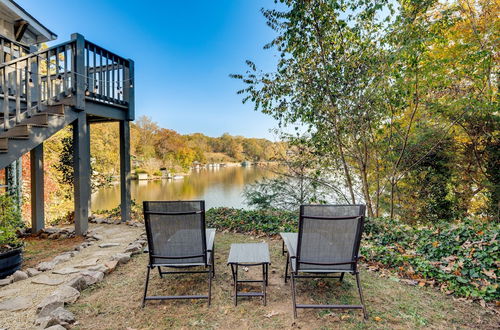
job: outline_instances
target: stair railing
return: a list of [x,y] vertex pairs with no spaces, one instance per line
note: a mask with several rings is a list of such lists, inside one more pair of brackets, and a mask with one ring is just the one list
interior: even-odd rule
[[[83,110],[86,99],[125,109],[131,121],[134,117],[134,62],[117,55],[84,39],[81,35],[75,33],[70,41],[23,56],[0,64],[0,96],[3,100],[2,110],[4,130],[8,130],[12,125],[11,120],[14,116],[16,124],[40,111],[42,105],[51,105],[63,98],[74,96],[74,108]],[[14,100],[15,108],[10,110],[9,105]],[[1,47],[0,52],[5,48]]]

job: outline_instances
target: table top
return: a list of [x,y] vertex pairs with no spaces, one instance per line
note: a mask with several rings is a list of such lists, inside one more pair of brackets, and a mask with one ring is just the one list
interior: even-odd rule
[[234,244],[231,244],[231,247],[227,263],[229,264],[234,263],[242,264],[247,263],[251,264],[270,263],[269,249],[267,243],[238,243]]

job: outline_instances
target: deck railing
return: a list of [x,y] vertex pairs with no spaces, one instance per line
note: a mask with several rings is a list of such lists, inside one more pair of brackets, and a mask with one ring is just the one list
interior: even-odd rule
[[[128,118],[133,118],[133,82],[134,74],[133,61],[121,57],[84,39],[82,35],[74,34],[71,41],[38,51],[0,64],[0,99],[4,100],[2,109],[4,129],[9,129],[9,118],[14,116],[17,123],[27,116],[28,117],[41,110],[41,105],[50,105],[67,97],[73,97],[75,109],[84,110],[86,100],[104,103],[128,111]],[[9,109],[9,104],[14,101],[15,105],[14,109]]]

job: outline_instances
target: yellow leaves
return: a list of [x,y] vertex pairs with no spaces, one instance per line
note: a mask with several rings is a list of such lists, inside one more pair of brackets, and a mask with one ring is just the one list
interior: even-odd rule
[[382,320],[382,318],[377,316],[376,315],[373,319],[377,322],[381,322]]
[[434,241],[433,243],[432,241],[432,245],[435,247],[438,247],[439,246],[439,242],[438,241]]
[[350,317],[350,315],[344,314],[342,315],[341,315],[340,319],[343,320],[348,320]]

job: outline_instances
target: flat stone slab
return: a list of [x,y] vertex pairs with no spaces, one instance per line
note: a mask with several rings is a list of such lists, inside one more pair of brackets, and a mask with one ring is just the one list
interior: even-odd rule
[[4,290],[0,290],[0,298],[9,297],[17,295],[19,291],[19,289],[6,289]]
[[31,282],[36,284],[40,284],[52,286],[56,286],[62,284],[64,281],[64,279],[61,279],[51,278],[45,275],[41,275],[34,278],[33,278]]
[[85,260],[81,262],[81,263],[74,266],[76,268],[87,268],[96,265],[99,259],[100,258],[92,258]]
[[99,247],[102,248],[106,248],[118,246],[121,244],[118,243],[102,243],[104,244],[99,244]]
[[20,297],[16,297],[5,300],[1,302],[0,303],[0,311],[16,311],[23,310],[29,308],[33,305],[32,299],[31,297],[19,296]]
[[68,274],[76,273],[80,271],[81,270],[73,267],[66,267],[61,269],[52,271],[53,274],[67,275]]

